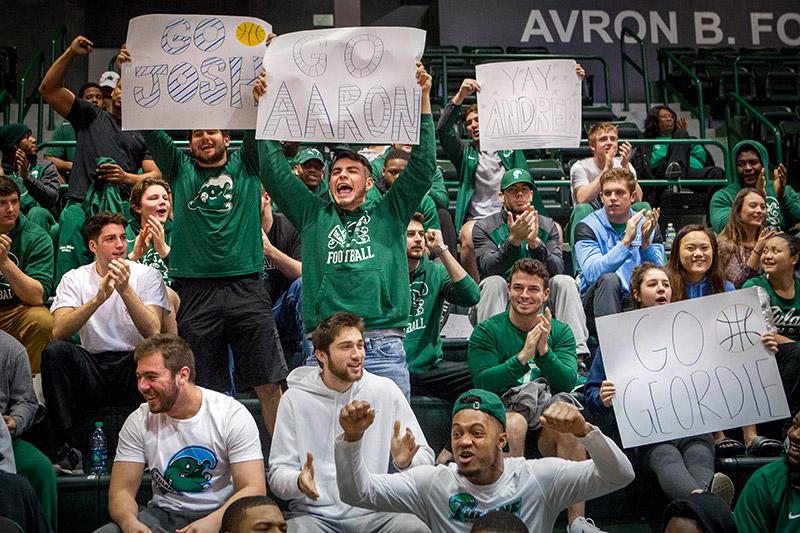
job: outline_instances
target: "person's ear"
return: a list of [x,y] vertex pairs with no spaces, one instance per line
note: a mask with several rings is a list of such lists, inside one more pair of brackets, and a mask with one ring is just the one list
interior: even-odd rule
[[504,450],[507,444],[507,440],[508,440],[506,432],[502,432],[498,437],[498,446],[501,452]]
[[640,294],[638,289],[632,288],[630,292],[631,292],[631,297],[637,302],[641,303],[641,301]]
[[90,239],[88,242],[88,246],[89,250],[93,253],[96,253],[97,249],[97,244],[95,241]]

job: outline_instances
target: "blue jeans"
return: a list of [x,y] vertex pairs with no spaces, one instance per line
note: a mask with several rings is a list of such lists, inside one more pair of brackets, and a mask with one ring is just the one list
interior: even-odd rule
[[[395,382],[405,396],[406,400],[410,402],[410,381],[403,341],[403,334],[398,330],[383,330],[379,331],[365,331],[365,357],[364,368],[369,372],[390,379]],[[305,359],[305,366],[318,366],[318,362],[314,354],[310,339],[305,339],[304,344],[304,352],[312,354]]]
[[280,338],[285,342],[300,341],[304,336],[304,331],[302,315],[302,286],[303,288],[302,276],[293,282],[286,291],[278,299],[273,305],[273,313]]

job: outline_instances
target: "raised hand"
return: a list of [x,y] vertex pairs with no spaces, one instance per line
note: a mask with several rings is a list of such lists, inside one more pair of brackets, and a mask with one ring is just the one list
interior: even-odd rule
[[586,77],[586,73],[584,69],[581,64],[577,63],[576,62],[575,72],[579,79],[582,80]]
[[761,231],[754,247],[753,251],[756,255],[761,256],[765,247],[767,241],[777,233],[775,228],[769,227],[764,227]]
[[642,226],[642,236],[641,249],[647,249],[650,245],[652,241],[652,237],[658,226],[658,222],[660,215],[660,208],[655,208],[646,214],[645,220]]
[[102,277],[95,298],[97,302],[101,304],[109,298],[113,292],[115,287],[115,282],[113,277],[112,272],[108,271],[106,275]]
[[614,167],[614,158],[616,155],[617,150],[617,146],[611,145],[603,152],[604,156],[604,167],[603,172],[611,171]]
[[567,433],[579,437],[585,436],[591,429],[580,412],[577,407],[569,403],[558,402],[551,405],[546,409],[540,419],[542,426],[560,433]]
[[270,33],[267,37],[265,43],[265,47],[268,47],[277,36],[278,35],[274,33]]
[[766,172],[763,166],[757,179],[755,188],[762,196],[766,197]]
[[320,496],[315,483],[314,477],[313,456],[312,452],[308,451],[306,461],[297,480],[298,487],[306,497],[312,500],[318,500]]
[[79,55],[87,55],[92,52],[94,46],[93,42],[83,36],[78,35],[70,44],[69,49],[73,54]]
[[152,237],[148,227],[146,225],[142,227],[137,236],[134,243],[133,250],[129,253],[128,258],[133,261],[139,261],[148,251]]
[[535,211],[527,211],[520,214],[515,217],[511,212],[508,213],[509,239],[513,245],[520,246],[527,238],[530,232],[530,227],[531,221],[535,215]]
[[480,91],[480,85],[477,81],[473,79],[468,78],[463,80],[461,85],[458,91],[451,101],[456,105],[460,105],[466,97],[470,96]]
[[645,210],[641,210],[633,216],[629,218],[626,224],[626,228],[622,239],[622,244],[629,248],[631,244],[635,238],[638,230],[638,226],[640,222],[645,215]]
[[552,314],[549,307],[545,307],[544,313],[537,316],[537,323],[535,327],[540,329],[540,334],[538,342],[536,346],[536,350],[539,355],[543,355],[548,353],[548,339],[552,324]]
[[676,126],[676,130],[686,130],[688,129],[688,125],[686,117],[682,117],[677,120]]
[[631,144],[627,142],[623,142],[619,147],[619,153],[621,160],[621,167],[627,170],[630,159],[631,154],[633,149]]
[[391,443],[391,453],[394,463],[397,468],[402,470],[408,468],[411,464],[413,458],[422,445],[417,444],[413,433],[410,428],[407,428],[401,437],[400,431],[401,427],[401,422],[397,419],[394,423],[394,428]]
[[10,250],[12,243],[12,239],[6,234],[2,234],[0,237],[0,265],[2,265],[9,260],[9,256]]
[[441,251],[444,245],[442,233],[440,230],[434,229],[430,229],[426,231],[425,236],[426,243],[428,247],[433,253],[438,255]]
[[600,393],[600,399],[605,407],[607,408],[611,407],[614,398],[616,394],[616,390],[615,385],[612,381],[605,380],[601,382]]
[[786,168],[782,162],[778,167],[774,169],[773,174],[773,184],[776,196],[776,197],[780,203],[783,199],[786,184],[788,179]]
[[14,165],[17,173],[22,179],[27,179],[29,172],[29,162],[27,157],[24,151],[18,148],[16,148],[14,161]]
[[130,268],[125,260],[118,259],[114,259],[109,264],[108,268],[114,282],[114,288],[117,292],[122,293],[127,290],[130,277]]
[[262,69],[260,73],[253,86],[253,99],[257,105],[261,98],[265,95],[267,91],[268,85],[266,77],[266,71]]
[[348,442],[352,442],[360,440],[365,432],[373,422],[375,417],[375,413],[371,408],[368,402],[359,400],[355,400],[344,406],[340,411],[339,418],[340,424],[344,431],[344,440]]
[[526,240],[530,249],[536,249],[541,245],[541,241],[538,234],[539,230],[539,218],[538,213],[535,209],[531,208],[529,212],[532,216],[528,226],[529,233],[526,237]]
[[542,332],[541,328],[537,325],[527,333],[525,343],[521,351],[517,357],[521,364],[527,365],[536,353]]
[[154,247],[161,257],[163,260],[169,255],[171,248],[166,242],[164,226],[158,218],[154,215],[150,215],[148,218],[147,225],[148,231],[152,238],[152,242]]
[[117,56],[115,63],[117,66],[121,68],[121,64],[129,62],[132,60],[132,56],[127,48],[127,44],[123,44]]
[[420,61],[417,61],[416,66],[416,71],[415,76],[418,84],[422,90],[423,93],[430,93],[432,85],[432,77],[425,69],[423,65]]

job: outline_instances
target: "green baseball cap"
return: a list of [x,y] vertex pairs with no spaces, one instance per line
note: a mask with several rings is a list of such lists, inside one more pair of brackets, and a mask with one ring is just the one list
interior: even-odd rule
[[499,396],[494,393],[481,389],[472,389],[461,394],[455,402],[452,413],[452,417],[458,412],[465,409],[473,409],[482,411],[494,417],[501,423],[503,430],[506,430],[506,410]]
[[533,180],[529,172],[524,169],[515,168],[506,171],[503,175],[500,188],[502,191],[515,184],[520,183],[524,183],[529,184],[533,189],[534,185]]
[[318,149],[314,148],[304,148],[296,157],[296,161],[298,164],[302,164],[312,160],[317,160],[324,165],[324,159],[322,153]]

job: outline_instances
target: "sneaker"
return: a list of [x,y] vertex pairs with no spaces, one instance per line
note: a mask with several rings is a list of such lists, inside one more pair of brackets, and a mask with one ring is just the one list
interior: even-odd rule
[[581,533],[585,532],[590,533],[607,533],[597,527],[592,519],[590,519],[583,517],[577,517],[567,528],[567,533]]
[[729,507],[731,506],[735,492],[735,488],[733,482],[726,474],[720,472],[716,472],[713,477],[708,491],[717,495],[725,501]]
[[54,472],[59,475],[84,475],[81,452],[77,449],[64,444],[59,449],[57,453],[57,459],[52,465]]

